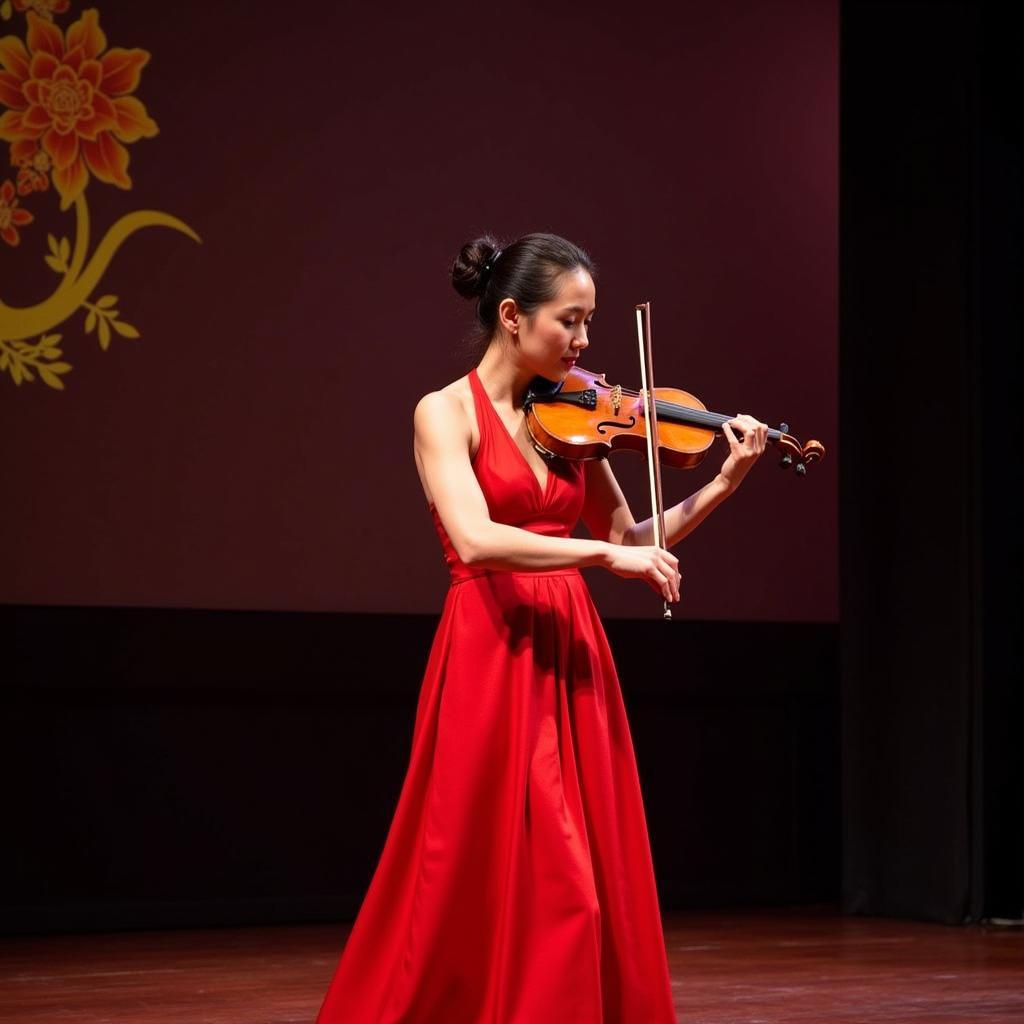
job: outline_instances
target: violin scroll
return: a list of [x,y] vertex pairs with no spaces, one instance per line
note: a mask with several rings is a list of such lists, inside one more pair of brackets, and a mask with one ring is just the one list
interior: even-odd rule
[[801,477],[806,475],[807,466],[823,458],[825,454],[825,447],[818,440],[810,440],[803,445],[794,437],[788,433],[789,427],[787,423],[781,423],[778,429],[777,436],[771,436],[775,432],[770,432],[770,440],[784,452],[778,466],[784,469],[794,466],[796,474]]

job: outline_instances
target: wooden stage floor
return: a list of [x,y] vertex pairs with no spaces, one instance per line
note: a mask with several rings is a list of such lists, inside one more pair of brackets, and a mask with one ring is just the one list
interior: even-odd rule
[[[1024,932],[1018,929],[955,927],[888,919],[843,917],[829,907],[671,914],[666,917],[666,940],[680,1024],[815,1024],[893,1022],[979,1024],[1024,1023]],[[21,1024],[108,1024],[312,1024],[347,933],[346,925],[285,926],[0,938],[0,1021]]]

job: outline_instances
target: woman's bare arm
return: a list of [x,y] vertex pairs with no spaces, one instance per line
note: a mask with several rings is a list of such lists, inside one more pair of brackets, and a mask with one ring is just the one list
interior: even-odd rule
[[[694,529],[734,490],[720,474],[706,485],[679,503],[664,511],[666,546],[671,548]],[[638,545],[653,544],[653,520],[649,517],[636,525],[630,530],[624,543]]]
[[[593,537],[617,544],[635,546],[650,545],[654,543],[652,519],[648,518],[637,524],[607,459],[586,463],[587,496],[582,518]],[[683,501],[664,511],[666,546],[670,548],[695,528],[731,492],[720,476]]]
[[[664,511],[666,547],[670,548],[691,532],[723,501],[733,493],[765,447],[767,426],[746,415],[734,418],[722,427],[731,448],[720,473],[706,485],[682,501]],[[583,517],[589,531],[596,538],[623,545],[644,546],[654,544],[652,517],[637,523],[606,459],[586,463],[587,494]],[[744,431],[744,440],[740,443],[733,432],[732,425]]]
[[465,564],[482,568],[525,571],[603,565],[608,562],[608,544],[597,540],[549,537],[492,521],[469,457],[470,432],[464,411],[456,396],[434,391],[420,399],[414,414],[415,445],[434,505],[459,557]]

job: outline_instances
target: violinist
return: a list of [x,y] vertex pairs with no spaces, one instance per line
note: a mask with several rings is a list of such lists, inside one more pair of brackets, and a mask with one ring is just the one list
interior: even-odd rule
[[[457,293],[474,303],[479,331],[478,362],[468,374],[422,397],[414,413],[414,459],[451,578],[420,691],[408,770],[381,857],[318,1017],[318,1024],[473,1022],[552,1024],[613,1020],[626,1024],[676,1024],[645,817],[632,743],[613,657],[580,568],[599,565],[620,576],[643,580],[669,603],[680,600],[680,572],[671,548],[737,489],[765,448],[769,428],[748,415],[734,416],[720,426],[730,450],[715,479],[665,512],[663,544],[655,543],[652,517],[637,523],[606,459],[583,461],[540,455],[528,430],[523,400],[534,377],[562,382],[588,348],[596,308],[595,267],[585,250],[554,234],[529,234],[503,246],[486,236],[463,245],[450,270]],[[570,536],[581,518],[591,539]]]

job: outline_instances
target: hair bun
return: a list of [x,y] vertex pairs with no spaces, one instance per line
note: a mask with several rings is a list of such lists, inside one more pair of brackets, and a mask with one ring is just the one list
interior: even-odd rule
[[463,245],[451,268],[451,278],[453,286],[460,295],[467,299],[477,298],[482,294],[489,274],[491,262],[499,250],[496,240],[489,236],[484,236]]

